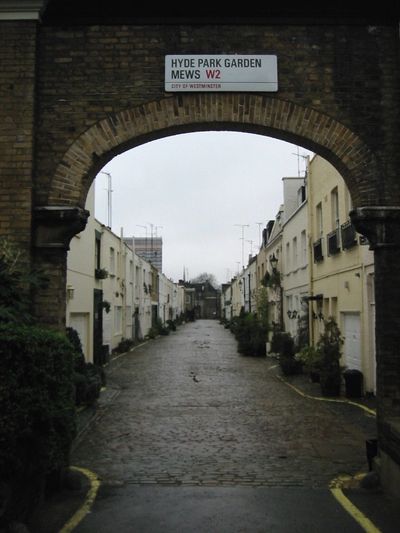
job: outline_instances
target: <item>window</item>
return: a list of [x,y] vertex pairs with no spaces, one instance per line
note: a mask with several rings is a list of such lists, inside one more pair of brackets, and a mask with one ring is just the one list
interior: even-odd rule
[[321,239],[323,235],[323,222],[322,205],[320,202],[316,207],[316,235],[318,235]]
[[115,306],[114,309],[114,334],[118,334],[122,333],[122,307],[120,306]]
[[117,252],[117,260],[116,264],[117,272],[116,272],[118,276],[120,275],[121,271],[121,256],[120,252]]
[[314,261],[315,262],[319,262],[323,260],[324,258],[322,247],[322,238],[319,239],[313,243]]
[[334,230],[327,235],[328,255],[331,256],[336,254],[340,252],[339,234],[339,230]]
[[101,266],[101,233],[96,230],[95,231],[95,268],[100,270]]
[[133,262],[131,259],[129,262],[129,278],[131,283],[133,283]]
[[339,208],[339,202],[338,189],[336,186],[331,192],[331,227],[332,231],[328,233],[327,238],[328,251],[328,255],[334,255],[340,252],[340,231]]
[[297,269],[298,265],[298,258],[297,241],[297,237],[295,237],[293,238],[292,247],[292,266],[294,270]]
[[291,313],[292,309],[292,295],[288,295],[290,296],[286,296],[286,302],[287,312],[290,311]]
[[339,204],[338,189],[336,186],[331,192],[331,211],[332,223],[331,227],[333,231],[338,229],[340,225],[339,218]]
[[111,247],[110,250],[110,273],[111,275],[115,275],[115,252],[114,248]]
[[357,244],[356,233],[356,232],[350,221],[349,221],[341,225],[341,235],[342,245],[344,250],[349,249],[356,245]]
[[126,334],[125,332],[126,337],[129,337],[131,335],[132,329],[132,310],[131,306],[126,306],[125,310],[126,322]]
[[322,311],[323,315],[322,319],[325,320],[327,320],[329,316],[329,298],[324,298],[323,301],[323,309]]
[[336,320],[337,320],[337,316],[338,298],[336,297],[332,297],[331,300],[331,311],[330,315]]
[[301,233],[301,264],[302,266],[306,266],[307,264],[307,243],[306,232],[304,229]]
[[137,288],[139,285],[139,281],[140,283],[139,277],[140,271],[138,266],[136,266],[135,269],[135,287]]
[[303,184],[298,190],[297,194],[298,204],[299,206],[306,201],[306,188]]
[[287,272],[290,272],[291,263],[290,260],[290,242],[286,243],[286,268]]
[[345,189],[345,204],[346,216],[348,216],[353,207],[352,199],[350,193],[350,192],[346,186]]

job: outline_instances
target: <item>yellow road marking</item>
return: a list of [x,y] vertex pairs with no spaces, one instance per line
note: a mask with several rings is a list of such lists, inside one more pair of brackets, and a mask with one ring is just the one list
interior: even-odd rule
[[[333,480],[330,485],[330,492],[345,510],[363,529],[367,533],[382,533],[343,493],[342,488],[344,482],[351,481],[352,478],[348,476],[342,476]],[[278,375],[276,375],[277,378],[291,388],[297,393],[306,398],[321,401],[325,401],[337,403],[345,403],[350,405],[354,405],[362,409],[371,416],[376,416],[376,412],[373,410],[361,404],[347,400],[342,400],[338,399],[312,396],[307,394],[288,382]],[[355,479],[360,479],[360,475],[356,475]],[[277,366],[270,367],[270,369],[276,368]]]
[[[330,489],[331,494],[333,495],[338,502],[346,511],[361,527],[367,533],[381,533],[381,530],[379,529],[356,507],[353,504],[344,494],[341,487],[345,479],[339,477],[334,480],[331,484]],[[347,477],[346,480],[351,478]]]
[[363,410],[368,414],[372,416],[376,416],[375,410],[369,408],[359,403],[347,400],[314,396],[306,394],[295,386],[291,384],[278,375],[276,375],[277,378],[295,391],[302,396],[306,398],[321,401],[336,403],[342,403],[355,406]]
[[80,472],[88,478],[90,482],[90,488],[83,504],[74,514],[62,528],[59,533],[69,533],[73,531],[83,519],[90,511],[93,504],[95,500],[98,490],[100,486],[100,482],[95,474],[89,470],[84,468],[72,466],[71,465],[70,469]]

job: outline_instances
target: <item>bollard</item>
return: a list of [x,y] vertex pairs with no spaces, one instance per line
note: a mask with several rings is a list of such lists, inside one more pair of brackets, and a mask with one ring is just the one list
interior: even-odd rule
[[375,437],[371,439],[367,439],[366,442],[366,453],[369,467],[369,471],[372,471],[372,465],[374,457],[376,457],[378,452],[378,441]]

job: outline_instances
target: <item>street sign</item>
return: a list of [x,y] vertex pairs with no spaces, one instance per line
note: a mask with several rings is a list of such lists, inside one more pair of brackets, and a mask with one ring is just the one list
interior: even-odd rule
[[277,56],[273,55],[166,55],[165,60],[165,90],[169,92],[225,92],[229,91],[254,92],[276,92],[278,88],[277,63]]

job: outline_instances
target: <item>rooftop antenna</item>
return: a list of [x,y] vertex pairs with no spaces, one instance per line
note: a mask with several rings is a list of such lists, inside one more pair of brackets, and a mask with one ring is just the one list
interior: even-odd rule
[[159,237],[157,235],[157,230],[158,228],[162,229],[164,227],[162,226],[155,226],[155,238]]
[[135,225],[137,226],[145,229],[145,256],[147,261],[147,252],[148,248],[147,243],[147,229],[148,229],[146,225]]
[[107,194],[108,215],[107,216],[107,225],[111,230],[112,222],[112,191],[113,193],[112,186],[112,181],[111,174],[107,172],[103,171],[99,173],[106,175],[108,179]]
[[297,158],[298,176],[299,177],[301,177],[300,166],[300,158],[303,158],[303,160],[306,160],[308,156],[303,154],[300,154],[299,151],[299,146],[297,146],[297,153],[292,153],[293,156],[294,154]]
[[240,238],[241,241],[242,239],[242,268],[244,268],[244,233],[244,229],[245,227],[249,227],[249,224],[235,224],[235,226],[237,226],[241,227],[242,231],[242,235]]

